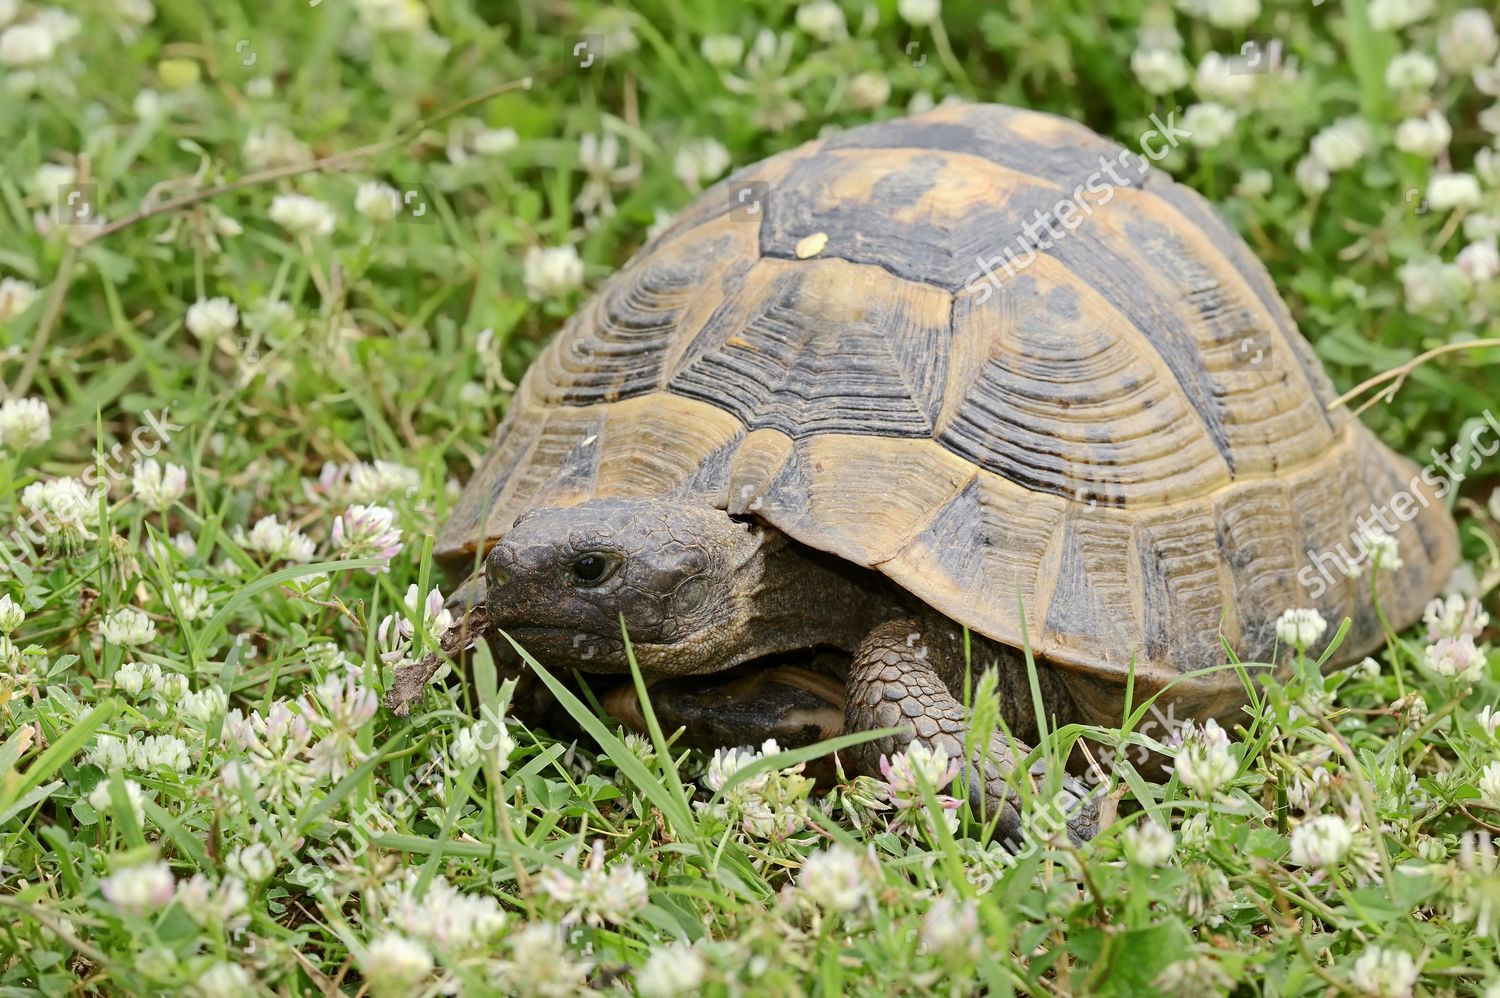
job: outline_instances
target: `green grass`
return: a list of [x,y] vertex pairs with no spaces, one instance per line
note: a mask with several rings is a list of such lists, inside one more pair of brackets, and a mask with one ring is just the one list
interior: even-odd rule
[[[1424,669],[1426,629],[1397,636],[1377,667],[1270,683],[1227,743],[1195,733],[1176,776],[1159,785],[1118,764],[1121,819],[1082,849],[1038,833],[1016,854],[950,827],[933,795],[952,790],[922,770],[893,809],[884,783],[860,777],[818,796],[798,769],[805,751],[740,767],[612,729],[576,701],[568,706],[595,741],[563,742],[504,717],[511,689],[481,654],[471,684],[436,687],[409,719],[375,707],[396,663],[434,646],[440,626],[404,597],[445,585],[429,540],[481,455],[518,379],[553,331],[695,190],[678,153],[716,139],[725,154],[699,183],[837,127],[892,117],[946,98],[1012,103],[1067,114],[1132,147],[1151,118],[1208,99],[1213,80],[1150,94],[1130,68],[1136,50],[1179,42],[1188,64],[1274,37],[1297,70],[1253,76],[1230,135],[1210,149],[1183,145],[1159,165],[1217,202],[1265,263],[1340,391],[1443,347],[1363,417],[1386,441],[1420,460],[1468,439],[1500,397],[1500,348],[1460,346],[1500,336],[1500,285],[1484,262],[1500,223],[1499,77],[1459,70],[1473,27],[1442,40],[1460,4],[1448,0],[1407,28],[1389,27],[1389,2],[1266,3],[1251,23],[1230,28],[1162,3],[946,3],[935,26],[908,25],[892,0],[841,4],[844,33],[812,37],[829,12],[780,2],[599,4],[160,1],[144,24],[135,4],[80,0],[75,34],[23,3],[24,34],[0,39],[0,357],[4,397],[39,399],[51,416],[47,439],[29,439],[14,406],[0,421],[0,591],[24,616],[0,646],[0,994],[578,994],[591,988],[639,994],[1499,995],[1500,875],[1488,835],[1500,829],[1500,746],[1481,709],[1500,701],[1485,628],[1472,682]],[[1474,468],[1452,498],[1481,604],[1500,618],[1500,462],[1463,449]],[[54,507],[81,524],[28,541],[26,488],[88,473],[109,488]],[[1363,122],[1367,145],[1319,186],[1304,160],[1322,130],[1349,116]],[[335,546],[333,524],[353,503],[387,507],[403,548]],[[272,215],[273,198],[295,192],[325,200],[337,221],[331,235],[292,235]],[[354,209],[360,184],[377,179],[416,192],[426,211],[381,224]],[[1085,732],[1128,761],[1169,734],[1136,702],[1131,733],[1053,731],[1059,750]],[[1398,125],[1434,109],[1453,130],[1443,155],[1396,148]],[[1442,169],[1479,175],[1480,204],[1418,211]],[[1401,51],[1441,54],[1433,83],[1402,94],[1386,76]],[[105,225],[56,225],[57,186],[78,183]],[[573,246],[582,278],[561,267],[543,288],[528,250]],[[131,483],[137,458],[181,466],[181,490]],[[52,30],[56,51],[34,70],[6,67]],[[224,296],[239,320],[215,325],[192,305]],[[739,37],[749,55],[711,65],[721,35]],[[605,41],[587,70],[570,53],[581,36]],[[611,165],[582,141],[603,134],[619,144]],[[1046,794],[1028,795],[1028,822],[1046,828]],[[975,704],[994,717],[991,687],[975,680]]]

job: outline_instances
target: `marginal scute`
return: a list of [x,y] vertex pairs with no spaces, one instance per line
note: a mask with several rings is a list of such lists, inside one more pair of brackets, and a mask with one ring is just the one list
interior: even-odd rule
[[1244,661],[1269,661],[1275,644],[1275,620],[1284,609],[1301,605],[1307,596],[1297,588],[1296,577],[1302,561],[1294,539],[1287,536],[1286,525],[1294,521],[1291,499],[1286,482],[1276,478],[1246,482],[1215,495],[1212,507],[1219,555],[1231,575],[1233,599],[1240,621],[1236,651]]

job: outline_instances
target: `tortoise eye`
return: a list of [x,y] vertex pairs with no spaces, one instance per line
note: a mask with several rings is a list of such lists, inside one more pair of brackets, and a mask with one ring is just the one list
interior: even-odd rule
[[599,585],[612,576],[617,569],[622,559],[612,552],[598,551],[589,551],[577,556],[566,566],[567,584],[587,587]]

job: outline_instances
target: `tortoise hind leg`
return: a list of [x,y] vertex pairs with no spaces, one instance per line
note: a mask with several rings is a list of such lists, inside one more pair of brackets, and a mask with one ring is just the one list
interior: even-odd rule
[[[950,758],[963,759],[968,715],[943,677],[963,676],[963,647],[951,623],[908,618],[886,623],[872,630],[860,646],[846,681],[845,731],[849,732],[907,725],[905,732],[858,745],[847,752],[859,772],[877,776],[880,755],[894,756],[915,739],[943,748]],[[971,765],[967,781],[974,815],[1001,815],[995,834],[1004,842],[1018,844],[1025,839],[1019,797],[1007,780],[1029,748],[996,731],[990,734],[988,757],[976,753],[975,764],[983,766],[981,779]],[[1054,800],[1071,839],[1080,843],[1096,834],[1098,818],[1097,801],[1082,782],[1064,772],[1061,790]],[[1004,711],[1008,718],[1026,713],[1013,704]],[[1016,691],[1016,682],[1002,682],[1002,690]],[[1042,762],[1031,771],[1040,777]]]

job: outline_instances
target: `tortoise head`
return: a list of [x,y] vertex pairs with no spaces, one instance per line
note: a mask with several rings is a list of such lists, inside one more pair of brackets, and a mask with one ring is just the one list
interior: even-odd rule
[[720,509],[668,499],[607,497],[566,508],[538,508],[522,514],[486,557],[486,602],[491,628],[504,630],[548,667],[574,666],[593,672],[629,671],[620,627],[622,618],[641,669],[660,674],[711,672],[732,666],[740,627],[760,574],[760,554],[770,534],[758,526],[734,520]]

